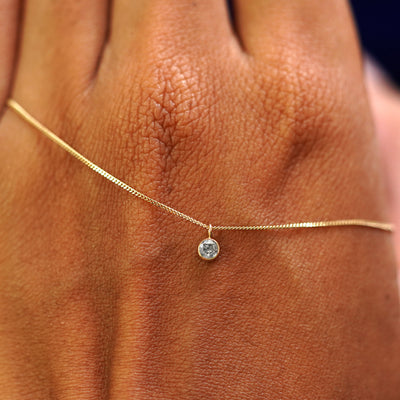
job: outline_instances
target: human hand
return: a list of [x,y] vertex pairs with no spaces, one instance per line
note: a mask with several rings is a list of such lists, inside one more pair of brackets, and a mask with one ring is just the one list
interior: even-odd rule
[[[7,110],[0,123],[0,385],[5,399],[286,399],[397,399],[399,391],[399,306],[391,235],[363,228],[346,228],[281,232],[222,232],[215,235],[222,248],[217,261],[206,265],[195,253],[206,232],[135,199],[85,168]],[[197,218],[216,224],[255,224],[360,217],[386,221],[385,197],[356,38],[346,2],[236,0],[233,32],[223,1],[153,0],[132,2],[117,0],[110,6],[106,0],[26,2],[22,24],[5,13],[17,7],[14,1],[0,0],[7,24],[0,24],[6,34],[0,35],[2,105],[9,93],[49,128],[102,167],[147,194]],[[20,32],[19,52],[13,65],[16,46],[11,32]]]
[[[389,200],[391,219],[397,227],[400,227],[400,94],[398,89],[389,80],[380,68],[371,59],[367,59],[366,78],[367,86],[375,123],[378,141],[381,152],[381,158],[383,163]],[[400,270],[400,233],[398,228],[394,231],[395,237],[395,247],[397,255],[397,261],[398,267]]]

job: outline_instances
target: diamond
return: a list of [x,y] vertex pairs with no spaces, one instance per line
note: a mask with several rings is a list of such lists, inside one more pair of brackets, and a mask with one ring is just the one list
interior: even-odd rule
[[201,258],[205,260],[211,260],[215,259],[218,255],[220,249],[217,241],[211,238],[206,238],[208,239],[205,239],[199,244],[198,249],[198,253]]

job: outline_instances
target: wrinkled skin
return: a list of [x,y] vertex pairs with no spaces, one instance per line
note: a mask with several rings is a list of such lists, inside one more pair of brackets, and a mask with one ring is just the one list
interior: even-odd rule
[[222,251],[217,261],[207,264],[196,255],[198,242],[208,233],[131,196],[89,170],[5,108],[5,100],[10,94],[48,127],[103,168],[147,194],[210,224],[257,224],[361,217],[385,221],[388,217],[386,195],[365,88],[359,48],[347,4],[343,1],[236,0],[233,29],[223,0],[116,0],[110,5],[104,0],[35,0],[26,3],[20,20],[17,1],[0,0],[0,99],[3,110],[0,128],[0,385],[3,399],[112,399],[398,399],[400,391],[399,306],[392,235],[367,228],[339,228],[278,232],[214,232]]

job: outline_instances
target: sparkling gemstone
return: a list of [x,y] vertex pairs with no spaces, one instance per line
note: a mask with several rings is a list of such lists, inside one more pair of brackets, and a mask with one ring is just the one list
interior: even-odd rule
[[216,258],[218,256],[219,252],[219,246],[216,240],[215,240],[211,238],[206,238],[208,239],[205,239],[199,244],[198,249],[198,253],[200,257],[206,260],[212,260]]

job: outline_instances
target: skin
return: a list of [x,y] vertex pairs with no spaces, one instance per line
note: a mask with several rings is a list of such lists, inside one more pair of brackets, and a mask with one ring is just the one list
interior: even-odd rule
[[[370,100],[380,148],[383,155],[382,159],[384,168],[384,177],[387,182],[387,186],[389,202],[389,209],[393,220],[398,227],[400,224],[400,136],[399,132],[400,124],[400,92],[384,74],[381,69],[370,60],[367,63],[366,75],[368,92]],[[397,258],[398,269],[400,269],[400,233],[398,228],[394,235]]]
[[0,383],[3,399],[112,399],[397,399],[400,392],[400,326],[396,268],[392,234],[365,228],[339,228],[278,232],[214,232],[222,251],[217,261],[208,264],[197,257],[197,245],[208,232],[136,199],[93,173],[5,108],[5,99],[11,95],[54,132],[108,171],[147,194],[210,224],[258,224],[360,217],[388,221],[388,202],[365,88],[359,47],[346,1],[236,0],[232,27],[223,0],[116,0],[109,4],[104,0],[32,0],[20,10],[16,1],[0,0],[0,97],[3,108],[0,130]]

